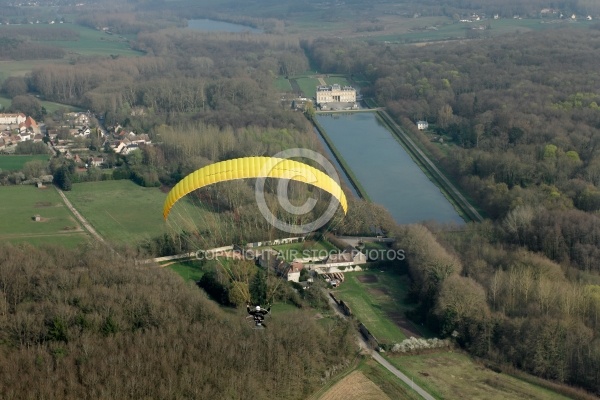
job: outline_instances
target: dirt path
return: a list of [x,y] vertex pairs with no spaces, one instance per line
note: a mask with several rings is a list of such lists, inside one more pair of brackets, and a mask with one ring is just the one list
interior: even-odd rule
[[85,218],[76,210],[72,204],[67,198],[63,192],[57,187],[55,187],[57,191],[63,200],[65,204],[77,219],[82,225],[94,238],[103,243],[106,244],[106,242],[97,232]]

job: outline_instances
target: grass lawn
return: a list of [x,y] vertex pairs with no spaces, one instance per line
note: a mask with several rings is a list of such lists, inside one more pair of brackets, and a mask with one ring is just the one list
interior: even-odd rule
[[184,280],[197,282],[204,274],[201,263],[197,260],[188,260],[186,261],[180,261],[172,263],[168,262],[163,264],[166,268],[168,268],[172,270],[181,276]]
[[106,181],[79,183],[73,184],[72,190],[65,193],[74,206],[82,215],[106,240],[113,243],[138,244],[146,240],[155,238],[166,233],[170,234],[181,230],[184,224],[188,225],[187,229],[196,230],[200,229],[200,225],[206,221],[203,217],[203,211],[191,203],[183,199],[174,206],[167,222],[163,220],[162,213],[163,205],[167,195],[158,188],[149,188],[141,187],[129,180],[118,180],[116,181]]
[[11,243],[16,244],[26,243],[35,246],[56,245],[68,248],[75,248],[82,244],[87,243],[90,239],[89,237],[85,232],[80,231],[72,233],[65,233],[42,236],[19,236],[6,239]]
[[283,77],[279,76],[274,82],[276,90],[280,91],[281,92],[291,92],[292,88],[288,80]]
[[0,155],[0,171],[17,171],[22,169],[25,163],[36,160],[48,161],[50,157],[49,155]]
[[343,300],[347,303],[358,320],[362,322],[379,341],[385,343],[398,343],[412,335],[419,335],[429,336],[428,332],[408,321],[404,316],[405,311],[411,309],[412,305],[406,303],[405,299],[410,283],[408,275],[399,273],[394,270],[380,271],[372,270],[368,271],[345,273],[345,281],[333,291],[337,298]]
[[295,79],[304,94],[308,99],[316,97],[316,87],[320,84],[318,79],[314,78],[306,77],[300,77]]
[[568,398],[554,392],[503,373],[497,373],[476,363],[467,355],[455,352],[445,352],[422,355],[387,357],[390,362],[436,398],[451,399],[484,399],[488,400],[521,399],[538,399],[551,400]]
[[[89,237],[66,207],[52,185],[42,190],[28,185],[26,186],[9,186],[0,188],[0,196],[3,200],[0,204],[0,239],[13,243],[20,243],[27,242],[35,245],[48,244],[59,244],[72,247],[87,241]],[[35,222],[32,217],[37,214],[41,216],[41,221]]]
[[100,235],[110,242],[119,243],[136,244],[143,240],[158,236],[169,230],[162,217],[162,208],[166,194],[161,192],[158,188],[144,188],[128,180],[119,180],[117,181],[109,181],[78,183],[74,184],[71,191],[65,193],[76,209],[90,222]]
[[343,87],[346,86],[351,86],[351,85],[345,76],[329,76],[325,78],[324,79],[328,85],[338,84]]

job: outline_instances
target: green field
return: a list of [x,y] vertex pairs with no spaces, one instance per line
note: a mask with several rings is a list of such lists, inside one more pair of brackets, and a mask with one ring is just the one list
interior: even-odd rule
[[428,335],[428,332],[407,320],[404,316],[405,311],[411,309],[411,305],[406,303],[405,298],[409,288],[410,282],[408,275],[398,273],[394,270],[378,271],[371,270],[369,271],[345,273],[345,280],[338,288],[333,291],[337,298],[343,300],[348,304],[356,318],[363,323],[378,340],[383,343],[398,343],[410,336]]
[[65,193],[74,206],[107,241],[114,243],[136,244],[143,240],[157,236],[167,232],[167,227],[162,218],[162,208],[166,195],[157,188],[147,188],[141,187],[128,180],[89,182],[74,184],[71,191]]
[[122,36],[116,34],[110,35],[100,31],[75,24],[62,25],[79,33],[79,40],[75,41],[53,41],[43,42],[48,44],[63,48],[68,52],[86,56],[98,55],[103,56],[140,56],[144,54],[130,48],[128,39]]
[[188,224],[187,229],[198,230],[200,223],[205,221],[202,210],[183,200],[177,203],[173,209],[167,224],[163,219],[162,214],[163,206],[166,196],[159,188],[147,188],[139,186],[129,180],[118,180],[80,183],[74,184],[71,191],[65,193],[73,205],[101,236],[111,243],[136,245],[146,240],[158,237],[166,233],[171,234],[182,229],[184,223]]
[[[128,39],[122,36],[116,35],[109,35],[100,31],[75,24],[59,24],[51,25],[46,24],[42,25],[30,25],[29,28],[34,29],[42,28],[49,29],[71,29],[79,34],[79,40],[45,41],[40,43],[63,48],[68,53],[64,59],[41,60],[7,61],[0,61],[0,83],[10,76],[24,76],[35,68],[44,66],[50,64],[65,64],[70,62],[73,57],[82,56],[142,56],[143,53],[135,51],[130,48]],[[45,108],[52,113],[53,109],[63,106],[55,103],[47,102],[42,102]],[[6,99],[0,99],[0,104],[7,108],[11,103],[5,104]],[[10,26],[1,26],[0,29],[10,29]]]
[[292,90],[291,86],[288,79],[286,79],[283,77],[279,77],[275,80],[274,84],[276,89],[277,90],[281,92],[291,92]]
[[[64,48],[67,52],[67,58],[77,55],[89,56],[94,55],[107,56],[111,55],[138,56],[143,54],[130,48],[128,39],[119,35],[110,35],[98,30],[75,24],[56,24],[52,25],[46,24],[39,24],[28,25],[25,29],[54,29],[61,30],[68,29],[77,32],[80,37],[76,40],[43,41],[42,44]],[[0,30],[10,30],[12,26],[1,26]]]
[[195,260],[189,260],[185,261],[179,261],[172,263],[171,262],[163,263],[164,266],[172,270],[182,277],[185,281],[192,281],[196,282],[203,276],[204,272],[201,265],[199,261]]
[[48,155],[0,155],[0,171],[16,171],[21,170],[26,163],[32,161],[39,160],[44,161],[48,161],[49,157]]
[[[72,247],[87,241],[89,237],[64,204],[53,186],[41,189],[29,186],[9,186],[0,188],[0,195],[3,201],[0,205],[0,239],[13,243],[27,242],[35,245],[48,244],[59,244]],[[40,215],[41,221],[33,221],[33,215]]]
[[[48,60],[36,60],[14,61],[0,61],[0,82],[4,81],[7,77],[12,76],[24,76],[30,72],[34,69],[48,64]],[[52,60],[52,63],[66,63],[66,60]],[[0,102],[6,108],[10,103],[8,105],[1,101]]]
[[[41,105],[45,108],[48,113],[52,113],[60,109],[64,109],[68,111],[82,111],[81,108],[59,103],[48,101],[38,99]],[[0,106],[5,109],[9,108],[12,103],[12,99],[0,96]],[[0,74],[0,85],[4,78],[1,71]]]
[[316,87],[320,84],[318,79],[310,77],[297,77],[296,80],[300,88],[306,97],[310,99],[316,97]]
[[503,373],[497,373],[476,363],[467,355],[454,352],[444,352],[424,355],[389,357],[387,359],[416,383],[436,398],[451,399],[484,399],[489,400],[520,399],[560,400],[568,398],[557,393]]

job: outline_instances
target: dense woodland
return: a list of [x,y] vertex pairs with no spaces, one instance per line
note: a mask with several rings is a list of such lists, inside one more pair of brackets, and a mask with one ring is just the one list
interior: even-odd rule
[[[421,310],[411,314],[443,334],[456,337],[458,342],[474,353],[501,363],[508,363],[545,378],[576,384],[598,393],[600,355],[597,324],[599,269],[598,263],[599,191],[596,169],[600,156],[596,142],[600,136],[600,76],[593,66],[600,63],[596,49],[600,44],[600,35],[597,30],[579,31],[562,29],[536,33],[510,35],[498,39],[420,47],[351,43],[338,40],[318,40],[304,44],[313,63],[321,70],[364,76],[371,84],[363,88],[363,94],[371,96],[397,118],[491,218],[491,222],[470,225],[463,233],[437,233],[444,246],[424,240],[430,233],[416,226],[397,233],[415,283],[413,295]],[[413,123],[421,118],[431,122],[436,133],[452,143],[450,147],[431,142],[433,137],[415,131]],[[422,239],[409,239],[412,234]]]
[[[463,232],[446,232],[443,227],[395,226],[385,210],[360,200],[351,201],[348,218],[334,220],[327,228],[342,233],[366,234],[374,223],[400,239],[396,246],[404,251],[414,285],[410,295],[418,307],[409,317],[427,324],[442,336],[449,336],[474,354],[551,379],[600,392],[599,290],[600,208],[600,94],[600,31],[563,29],[509,35],[497,38],[417,47],[327,39],[302,40],[279,35],[205,34],[173,29],[140,32],[132,46],[148,55],[135,58],[77,59],[70,65],[48,65],[34,70],[24,81],[11,81],[12,90],[40,95],[47,99],[81,106],[105,115],[108,124],[120,123],[130,129],[149,132],[157,146],[118,161],[146,182],[171,185],[183,175],[210,162],[245,155],[268,155],[292,146],[318,149],[318,142],[304,116],[281,104],[273,85],[274,77],[313,69],[347,75],[361,82],[361,93],[388,110],[490,218],[484,223],[468,224]],[[324,349],[334,335],[309,342],[310,352],[292,355],[289,344],[305,328],[292,322],[259,343],[241,341],[245,331],[214,308],[194,289],[187,291],[163,272],[123,268],[129,261],[88,249],[91,258],[46,249],[50,263],[47,279],[39,279],[39,272],[7,273],[0,284],[0,309],[12,330],[2,331],[7,357],[20,369],[4,369],[0,379],[13,383],[15,399],[26,388],[18,383],[42,379],[61,369],[59,384],[43,390],[84,390],[106,384],[106,396],[121,397],[123,386],[131,398],[150,395],[136,384],[135,374],[144,374],[157,394],[190,387],[222,393],[236,393],[244,385],[254,385],[246,361],[259,362],[261,371],[270,372],[271,364],[255,358],[275,343],[289,342],[280,349],[295,361],[291,375],[263,387],[257,398],[273,397],[272,384],[294,397],[297,392],[310,389],[306,380],[296,380],[296,368],[304,364],[303,376],[315,381],[333,365],[342,365],[348,353],[342,349]],[[209,240],[242,240],[234,226],[247,238],[264,231],[264,220],[248,207],[254,200],[249,186],[225,185],[221,196],[207,191],[202,199],[219,219],[202,219]],[[237,377],[224,383],[215,375],[193,375],[210,365],[188,368],[189,362],[204,363],[190,348],[231,355],[218,360],[216,366],[234,359],[225,345],[205,345],[222,324],[231,328],[217,338],[257,353],[241,363]],[[152,364],[128,363],[109,369],[110,351],[118,353],[131,346],[151,346],[150,355],[165,355]],[[10,248],[0,268],[35,265],[37,250]],[[127,295],[139,309],[81,300],[89,293],[109,293],[114,288],[117,301]],[[175,250],[174,238],[158,238],[139,251],[158,252]],[[446,146],[410,127],[419,119],[427,120]],[[206,306],[211,318],[196,316],[185,303]],[[301,358],[315,349],[324,358],[313,365]],[[165,336],[182,336],[167,355]],[[89,382],[83,378],[87,361],[98,376]],[[565,8],[585,7],[589,2],[565,2]],[[300,200],[310,193],[294,186]],[[468,3],[474,7],[492,6],[484,1]],[[134,360],[145,354],[140,348],[131,354]],[[185,353],[187,363],[172,355]],[[159,371],[173,376],[167,383]],[[117,377],[113,372],[122,368],[126,373]]]
[[28,246],[4,246],[0,249],[0,395],[3,399],[42,398],[78,399],[85,398],[126,398],[281,399],[304,399],[336,372],[347,366],[354,353],[354,329],[342,319],[314,320],[315,311],[302,311],[269,318],[278,328],[255,331],[245,318],[245,311],[223,311],[200,290],[169,271],[155,267],[137,266],[134,259],[124,254],[118,255],[103,248],[87,247],[76,251],[59,248],[38,249]]
[[[556,261],[572,261],[586,269],[598,269],[586,260],[599,245],[594,231],[598,224],[596,212],[600,209],[600,191],[597,171],[600,155],[597,142],[600,137],[600,93],[600,73],[590,66],[600,63],[596,49],[600,44],[600,32],[594,31],[559,30],[508,36],[493,40],[482,40],[475,43],[435,45],[423,47],[401,46],[375,46],[331,40],[319,40],[306,45],[312,60],[322,69],[351,74],[364,74],[372,84],[362,91],[372,96],[407,127],[413,126],[415,120],[426,119],[435,125],[436,133],[452,141],[453,146],[436,146],[430,142],[431,137],[415,134],[430,153],[492,219],[504,222],[508,230],[506,239],[543,253]],[[550,42],[553,46],[539,46]]]

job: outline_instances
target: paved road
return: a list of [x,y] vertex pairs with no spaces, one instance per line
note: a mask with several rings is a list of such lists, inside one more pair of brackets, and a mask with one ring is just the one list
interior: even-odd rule
[[82,225],[94,238],[103,243],[106,243],[104,239],[99,235],[91,225],[75,208],[70,202],[65,195],[62,190],[55,186],[57,191],[62,198],[65,204],[74,215],[79,221]]
[[404,374],[396,368],[378,353],[375,351],[370,351],[373,358],[392,373],[403,381],[419,394],[422,397],[427,400],[436,400],[436,399],[415,383]]
[[[384,367],[418,393],[422,397],[427,400],[437,400],[418,385],[414,383],[415,382],[382,357],[378,352],[371,349],[364,339],[364,337],[359,332],[357,339],[359,345],[363,352],[369,353],[372,357]],[[331,306],[336,313],[344,318],[347,318],[341,311],[338,306],[326,290],[325,292]]]

